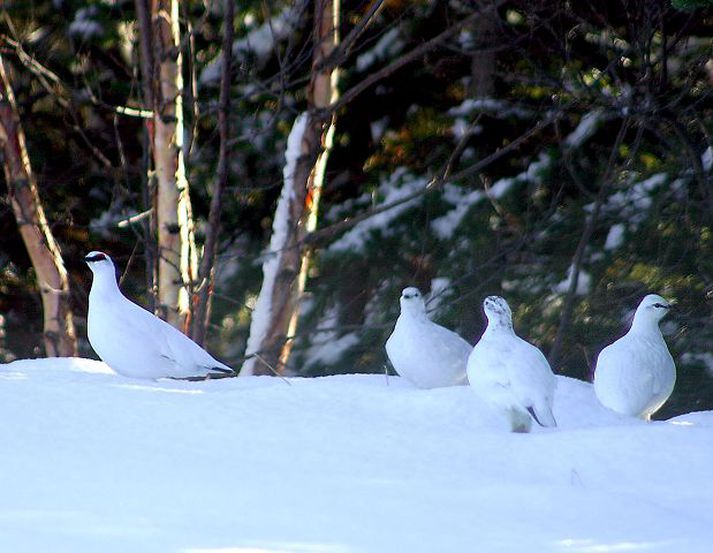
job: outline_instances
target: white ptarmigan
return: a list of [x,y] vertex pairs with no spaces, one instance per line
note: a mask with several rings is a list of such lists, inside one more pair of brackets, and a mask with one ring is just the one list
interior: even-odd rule
[[673,391],[676,379],[676,370],[674,361],[660,331],[659,322],[668,312],[670,304],[659,295],[651,294],[643,298],[636,311],[629,331],[622,337],[603,349],[598,357],[594,375],[594,388],[596,396],[604,406],[620,414],[638,417],[648,420],[666,401]]
[[472,346],[457,334],[431,321],[426,314],[425,303],[419,289],[407,286],[402,292],[400,299],[401,312],[391,335],[386,342],[385,347],[388,357],[397,373],[420,388],[433,388],[467,384],[466,369],[466,362]]
[[556,379],[546,358],[539,349],[516,335],[513,328],[511,311],[505,299],[498,296],[488,296],[483,303],[487,324],[486,329],[469,356],[467,367],[468,379],[472,388],[484,402],[505,414],[509,421],[513,432],[529,432],[533,419],[542,426],[553,427],[557,425],[552,410]]
[[93,348],[102,360],[117,373],[134,378],[152,379],[165,378],[183,378],[234,375],[234,371],[226,365],[216,360],[201,347],[175,328],[125,297],[118,287],[115,267],[111,258],[103,252],[92,251],[84,259],[94,275],[89,297],[88,318],[88,339]]

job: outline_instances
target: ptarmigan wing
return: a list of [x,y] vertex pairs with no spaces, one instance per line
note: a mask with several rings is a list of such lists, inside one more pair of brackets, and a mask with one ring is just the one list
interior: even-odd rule
[[556,422],[551,409],[556,384],[556,380],[546,359],[539,349],[520,338],[516,336],[513,342],[511,362],[508,367],[513,393],[522,407],[527,410],[540,425],[550,427],[556,426]]
[[399,316],[393,332],[385,344],[386,352],[396,371],[403,377],[422,388],[431,388],[456,385],[467,383],[465,374],[467,359],[471,348],[469,344],[455,333],[436,324],[426,318],[413,317],[406,313]]
[[443,365],[449,369],[451,373],[457,375],[454,384],[463,384],[467,383],[466,367],[468,357],[474,347],[456,333],[442,326],[433,323],[430,327],[432,338],[438,350]]
[[198,345],[174,327],[129,300],[122,302],[118,324],[122,325],[123,331],[132,336],[126,342],[137,344],[146,349],[146,357],[165,367],[167,376],[178,378],[185,378],[193,376],[204,376],[211,373],[233,373],[232,369],[216,360]]

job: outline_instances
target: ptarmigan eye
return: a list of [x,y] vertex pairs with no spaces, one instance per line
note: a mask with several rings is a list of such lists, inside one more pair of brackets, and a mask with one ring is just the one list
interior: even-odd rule
[[106,258],[105,254],[99,253],[94,255],[86,257],[84,261],[90,262],[104,261]]

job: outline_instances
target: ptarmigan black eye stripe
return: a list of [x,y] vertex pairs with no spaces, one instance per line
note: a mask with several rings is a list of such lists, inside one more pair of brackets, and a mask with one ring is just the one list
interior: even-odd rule
[[85,257],[85,261],[88,262],[92,262],[101,261],[106,259],[106,256],[103,254],[96,254],[94,255]]

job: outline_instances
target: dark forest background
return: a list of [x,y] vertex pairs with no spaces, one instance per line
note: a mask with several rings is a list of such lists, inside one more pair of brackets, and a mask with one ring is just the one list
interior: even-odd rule
[[[512,304],[517,332],[543,349],[557,373],[588,380],[598,351],[626,331],[633,309],[646,293],[658,292],[677,305],[661,326],[678,367],[678,384],[660,416],[713,407],[713,13],[706,2],[630,1],[420,1],[386,0],[338,65],[343,103],[337,110],[334,148],[329,158],[301,320],[286,372],[307,376],[352,372],[382,372],[387,365],[383,345],[397,316],[400,289],[413,284],[428,294],[431,317],[475,343],[483,328],[482,298],[500,293]],[[70,276],[71,299],[82,355],[93,356],[84,334],[90,274],[81,259],[94,248],[111,253],[123,271],[123,291],[144,306],[149,301],[143,263],[147,236],[142,225],[117,223],[146,209],[147,131],[145,121],[117,107],[143,105],[135,1],[6,1],[0,9],[0,49],[9,70],[41,199]],[[241,364],[275,208],[281,190],[286,138],[297,115],[305,109],[305,87],[312,66],[310,2],[245,1],[235,4],[228,184],[224,197],[208,349],[237,368]],[[224,13],[222,2],[180,2],[186,109],[186,161],[198,241],[203,241],[218,162],[217,120]],[[32,267],[8,201],[0,203],[0,361],[42,355],[42,309]],[[373,5],[372,1],[341,1],[340,35],[347,37]],[[377,214],[343,225],[338,222],[377,210]],[[0,195],[6,198],[6,183],[0,180]]]

